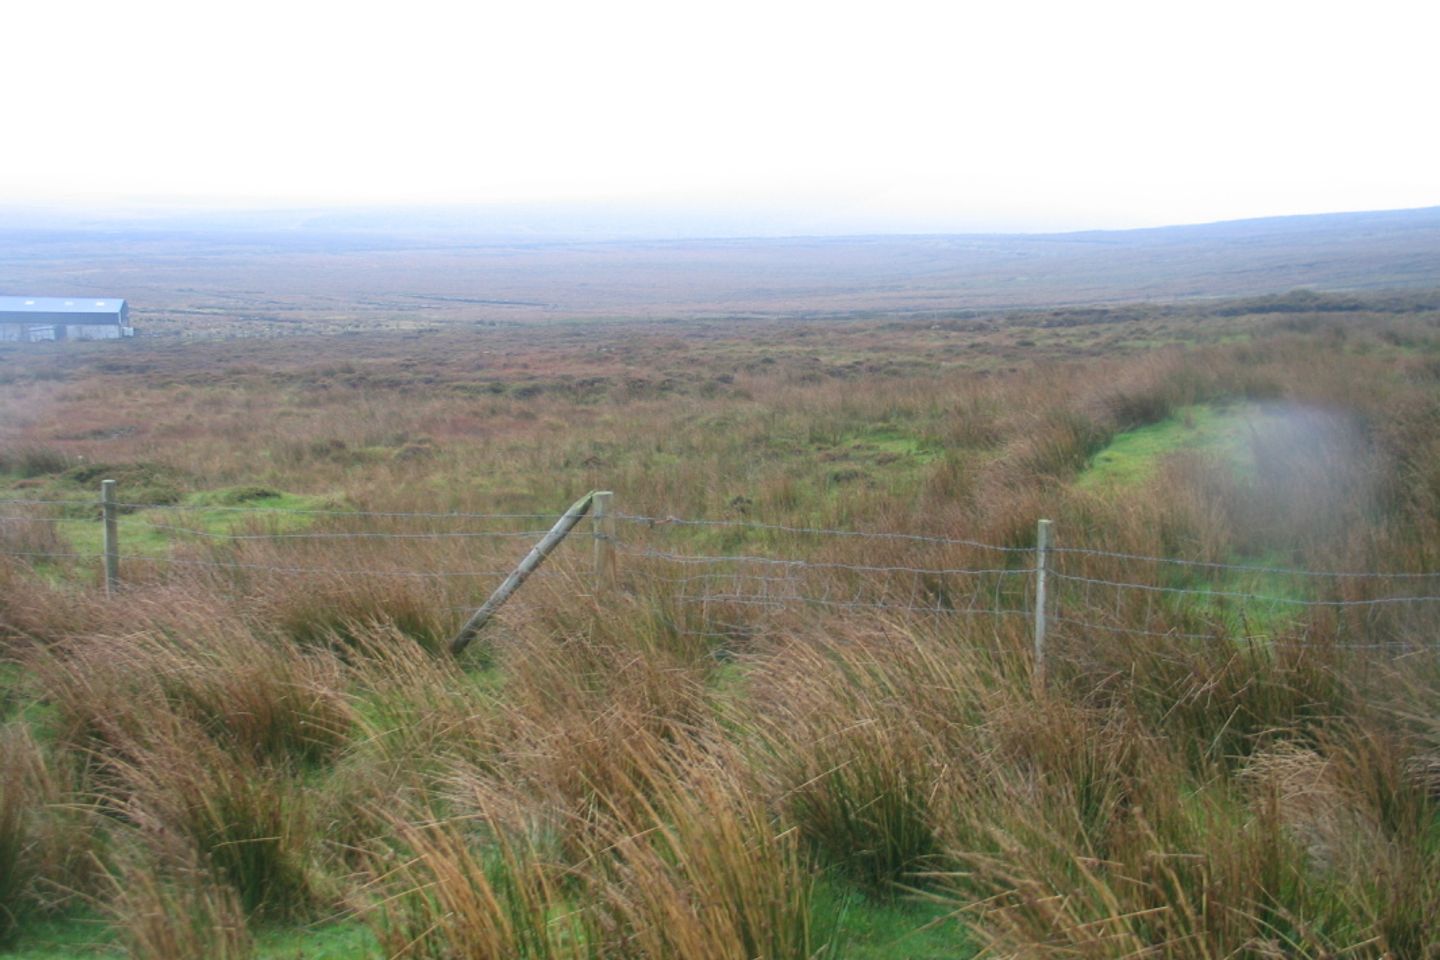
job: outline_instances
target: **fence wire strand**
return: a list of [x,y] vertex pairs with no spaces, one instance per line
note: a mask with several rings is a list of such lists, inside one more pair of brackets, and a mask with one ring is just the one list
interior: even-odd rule
[[[553,522],[560,518],[561,514],[529,513],[508,513],[375,511],[259,506],[236,504],[199,504],[153,503],[118,501],[113,505],[122,510],[152,510],[178,512],[211,512],[216,511],[261,514],[290,514],[335,517],[386,518],[414,518],[444,520],[537,520]],[[97,498],[73,499],[0,498],[0,505],[89,506],[99,508],[101,503]]]
[[623,554],[640,558],[662,560],[684,565],[715,565],[731,563],[784,566],[802,569],[827,570],[844,570],[866,573],[902,573],[943,576],[980,575],[1030,575],[1033,571],[1022,568],[968,568],[924,567],[897,565],[854,564],[831,561],[815,561],[747,555],[695,555],[652,550],[637,550],[625,544],[618,544],[617,549]]
[[745,521],[723,520],[687,519],[671,516],[663,517],[615,513],[615,518],[619,521],[645,525],[652,528],[669,526],[684,527],[728,527],[803,535],[904,541],[965,546],[991,551],[1023,554],[1035,552],[1033,547],[1015,547],[995,545],[972,539],[894,532],[880,532],[792,526]]
[[1343,579],[1351,578],[1396,579],[1425,579],[1440,578],[1440,571],[1428,572],[1338,571],[1320,571],[1298,568],[1188,560],[1180,558],[1162,557],[1078,547],[1061,547],[1051,546],[1048,551],[1053,554],[1096,557],[1146,563],[1174,565],[1188,567],[1269,575]]
[[399,540],[474,539],[533,539],[544,535],[548,530],[490,531],[450,531],[415,533],[397,533],[373,531],[344,531],[332,532],[235,534],[201,530],[180,525],[158,523],[131,517],[121,517],[117,521],[120,526],[143,528],[220,541],[316,541],[358,539]]
[[1236,599],[1306,607],[1337,607],[1368,606],[1397,603],[1421,603],[1440,602],[1440,595],[1405,595],[1353,600],[1314,600],[1291,597],[1283,597],[1245,592],[1181,587],[1108,580],[1101,578],[1083,577],[1051,570],[1048,575],[1058,580],[1089,585],[1175,595]]
[[[613,519],[630,525],[635,543],[593,530],[588,534],[633,561],[631,581],[667,588],[675,607],[697,611],[703,627],[750,633],[763,629],[764,615],[793,609],[937,616],[1033,617],[1034,546],[1003,546],[962,537],[613,513]],[[1440,594],[1393,590],[1384,596],[1347,597],[1349,581],[1429,581],[1440,572],[1327,571],[1158,557],[1078,546],[1050,546],[1047,573],[1055,587],[1049,623],[1056,627],[1159,639],[1252,640],[1297,646],[1308,643],[1271,629],[1246,637],[1227,620],[1246,616],[1242,603],[1298,609],[1413,609],[1440,603]],[[557,520],[560,514],[372,511],[239,505],[152,504],[117,502],[119,528],[156,534],[192,554],[124,553],[123,563],[213,570],[431,580],[500,578],[511,572],[502,550],[476,547],[475,569],[411,569],[288,562],[281,548],[302,549],[301,561],[367,541],[455,542],[534,540],[548,532],[530,525]],[[1,556],[37,561],[98,561],[101,555],[71,548],[61,531],[34,538],[22,525],[99,524],[99,499],[0,497]],[[895,544],[894,550],[924,550],[933,563],[847,562],[818,542],[809,556],[780,556],[685,549],[706,538],[673,536],[686,529],[713,528]],[[1309,579],[1319,596],[1289,596],[1227,587],[1222,573]],[[1190,610],[1190,629],[1150,629],[1158,610],[1164,623],[1164,597],[1236,602],[1237,610]],[[1145,581],[1147,565],[1164,565],[1213,575],[1214,587]],[[226,531],[187,525],[186,516],[217,511],[236,516],[235,526],[253,516],[256,526]],[[1350,643],[1334,640],[1311,645],[1366,649],[1426,649],[1436,645],[1407,640]],[[287,515],[315,517],[322,530],[265,529],[266,519]],[[1402,638],[1428,622],[1397,613],[1394,620],[1367,614],[1376,631],[1400,625]],[[946,564],[968,550],[997,552],[1006,566]],[[758,623],[713,622],[717,612],[756,610]],[[273,546],[275,559],[249,559],[227,547]],[[30,508],[93,508],[94,516],[46,516]],[[426,520],[433,529],[375,529],[412,520]],[[1196,620],[1216,622],[1213,632],[1194,632]],[[536,578],[569,576],[560,571],[539,571]],[[470,529],[460,525],[491,523],[492,529]],[[668,531],[667,550],[655,541]],[[327,529],[351,522],[355,529]]]

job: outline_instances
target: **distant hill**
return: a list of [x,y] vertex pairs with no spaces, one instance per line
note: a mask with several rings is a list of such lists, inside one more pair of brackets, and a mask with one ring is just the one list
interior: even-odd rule
[[1440,207],[1413,210],[1296,216],[1147,229],[1061,233],[687,239],[503,239],[504,224],[472,211],[430,211],[408,220],[403,211],[312,214],[296,212],[49,225],[31,216],[23,227],[0,219],[0,293],[104,294],[130,298],[138,322],[204,317],[217,322],[334,320],[432,323],[613,317],[788,316],[943,313],[964,310],[1263,295],[1299,288],[1333,291],[1440,287]]

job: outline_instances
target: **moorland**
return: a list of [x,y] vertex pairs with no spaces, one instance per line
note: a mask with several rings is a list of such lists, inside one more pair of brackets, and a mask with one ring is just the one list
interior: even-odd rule
[[[8,345],[0,358],[0,935],[16,956],[269,957],[800,958],[1433,956],[1440,916],[1440,680],[1434,579],[1440,562],[1440,294],[1406,284],[1381,292],[1243,291],[1243,297],[1042,307],[726,317],[380,324],[358,336],[350,307],[272,337],[230,337],[216,314],[187,335],[183,313],[155,317],[156,335],[119,343]],[[615,492],[614,582],[595,576],[590,528],[583,526],[460,658],[445,641],[563,508],[595,488]],[[1054,522],[1049,650],[1043,683],[1033,660],[1034,549],[1040,519]],[[99,561],[98,485],[119,482],[122,583],[107,597]]]
[[1148,229],[1025,234],[629,239],[567,234],[558,226],[537,235],[493,225],[493,216],[401,210],[346,215],[320,211],[277,212],[268,216],[133,220],[106,218],[30,225],[0,208],[0,288],[9,293],[127,297],[135,323],[153,337],[269,337],[322,331],[351,333],[576,320],[956,318],[972,311],[1269,295],[1301,288],[1339,292],[1433,288],[1440,251],[1440,208],[1409,210],[1285,217]]

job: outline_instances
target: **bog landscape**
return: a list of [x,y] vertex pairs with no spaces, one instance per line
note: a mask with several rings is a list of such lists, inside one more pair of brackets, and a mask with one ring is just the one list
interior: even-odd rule
[[[487,235],[462,219],[300,216],[0,230],[0,293],[126,297],[137,336],[108,342],[0,343],[0,945],[15,958],[520,958],[582,960],[1031,957],[1435,957],[1440,921],[1440,208],[1114,232],[736,240],[513,239]],[[575,503],[587,513],[460,653],[450,650],[461,627]]]

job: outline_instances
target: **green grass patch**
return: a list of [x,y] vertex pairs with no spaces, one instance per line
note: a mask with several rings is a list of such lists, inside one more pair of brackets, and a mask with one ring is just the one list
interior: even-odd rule
[[1198,580],[1193,577],[1177,579],[1173,586],[1198,592],[1173,597],[1172,601],[1207,622],[1223,624],[1227,633],[1236,637],[1261,638],[1271,636],[1294,623],[1302,607],[1290,602],[1314,599],[1306,578],[1273,570],[1259,569],[1267,565],[1284,566],[1278,558],[1272,556],[1256,558],[1233,558],[1232,562],[1257,569],[1224,570],[1208,580]]
[[[1160,422],[1121,433],[1094,457],[1075,483],[1080,490],[1121,492],[1149,481],[1165,458],[1181,452],[1206,454],[1229,468],[1239,481],[1254,477],[1255,467],[1254,437],[1274,434],[1285,414],[1262,405],[1249,403],[1229,405],[1208,404],[1185,407]],[[1174,569],[1175,579],[1166,586],[1197,592],[1168,598],[1176,608],[1208,624],[1221,624],[1231,636],[1267,637],[1293,623],[1300,607],[1286,601],[1312,599],[1304,578],[1264,569],[1218,570],[1211,575],[1184,568]],[[1228,562],[1256,568],[1287,566],[1280,556],[1235,556]],[[1274,601],[1254,598],[1273,597]]]
[[[202,541],[218,536],[245,533],[285,533],[307,529],[316,519],[310,514],[285,512],[294,511],[334,509],[334,501],[322,496],[294,494],[250,485],[187,494],[172,506],[145,507],[122,513],[119,519],[119,532],[122,555],[164,556],[176,543]],[[94,518],[65,518],[59,525],[60,534],[74,552],[99,555],[103,548],[103,528],[96,509]]]
[[11,949],[0,954],[10,960],[75,960],[85,958],[122,955],[114,928],[96,915],[79,915],[67,917],[29,921],[22,926],[19,939]]
[[975,955],[979,949],[964,926],[953,915],[954,909],[944,905],[908,899],[886,901],[869,898],[859,891],[838,881],[830,880],[821,883],[816,891],[815,908],[818,930],[835,930],[836,948],[834,955],[845,960],[962,960]]
[[1257,404],[1218,405],[1202,404],[1182,408],[1164,420],[1118,434],[1094,456],[1075,482],[1076,488],[1092,491],[1132,487],[1148,480],[1165,457],[1178,452],[1209,453],[1230,464],[1242,477],[1253,470],[1252,439],[1264,423],[1276,417]]
[[256,957],[260,960],[365,960],[382,956],[380,948],[369,928],[357,922],[337,922],[301,928],[264,928],[255,933]]
[[42,742],[53,739],[53,727],[57,712],[56,706],[39,695],[32,681],[32,675],[18,663],[0,660],[0,724],[15,721],[25,724],[36,738]]
[[[341,921],[306,927],[265,926],[254,932],[256,960],[365,960],[382,956],[371,930],[361,923]],[[28,923],[13,950],[3,953],[7,960],[77,960],[81,958],[114,957],[123,955],[115,927],[93,915]]]
[[855,435],[849,440],[848,447],[856,453],[866,455],[883,463],[894,462],[895,458],[905,458],[917,465],[932,463],[944,453],[939,443],[930,439],[916,436],[893,427],[878,427]]

